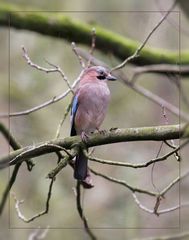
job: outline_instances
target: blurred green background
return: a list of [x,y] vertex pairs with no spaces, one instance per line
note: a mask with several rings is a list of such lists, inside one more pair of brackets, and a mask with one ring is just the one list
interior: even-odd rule
[[[41,35],[30,31],[10,29],[10,63],[8,54],[9,46],[9,29],[0,27],[0,50],[1,54],[0,69],[0,112],[7,112],[10,100],[10,111],[21,111],[37,105],[65,91],[66,85],[59,75],[54,73],[46,74],[28,66],[22,56],[21,45],[26,47],[32,60],[39,65],[48,67],[45,60],[58,65],[62,68],[69,80],[73,82],[82,70],[71,48],[71,44],[62,40]],[[137,207],[129,190],[123,187],[94,176],[95,188],[84,192],[84,210],[90,225],[99,239],[137,239],[176,233],[188,228],[188,209],[171,212],[159,217],[146,213]],[[147,35],[161,17],[161,13],[155,11],[168,9],[173,1],[126,0],[109,1],[101,0],[91,1],[57,0],[49,2],[42,0],[40,2],[35,0],[27,1],[16,0],[7,2],[32,7],[32,9],[57,10],[68,16],[77,20],[89,23],[96,23],[110,30],[140,42],[144,40]],[[33,228],[51,226],[46,239],[66,239],[78,240],[88,239],[82,229],[83,225],[78,215],[76,208],[74,189],[75,185],[72,169],[66,167],[58,176],[54,185],[49,213],[29,224],[25,224],[18,218],[14,205],[14,201],[11,195],[0,222],[0,239],[27,239]],[[112,97],[108,113],[101,129],[134,127],[164,125],[166,121],[162,115],[162,108],[117,81],[109,84]],[[59,123],[70,100],[71,95],[61,101],[37,112],[24,116],[10,119],[10,121],[3,119],[4,124],[10,125],[11,132],[23,146],[31,145],[36,143],[54,138]],[[53,153],[34,160],[36,164],[32,172],[28,172],[25,163],[21,168],[12,192],[16,193],[17,198],[26,200],[22,206],[22,211],[27,218],[44,209],[49,180],[45,178],[47,174],[56,164],[56,157]],[[94,155],[106,159],[135,163],[143,162],[155,157],[159,149],[160,143],[148,142],[122,143],[97,147]],[[179,51],[179,12],[173,12],[169,17],[158,29],[150,39],[147,45],[153,47]],[[139,78],[139,83],[156,94],[186,111],[188,110],[180,98],[178,89],[166,76],[151,74],[144,74]],[[151,167],[139,170],[101,165],[96,163],[89,163],[95,169],[126,181],[134,186],[154,190],[151,179]],[[154,172],[154,182],[160,190],[178,176],[179,167],[183,173],[188,168],[187,157],[189,152],[186,147],[181,153],[183,160],[180,165],[172,156],[168,161],[155,165]],[[175,206],[183,201],[187,201],[188,178],[171,190],[161,202],[161,209]],[[187,18],[181,11],[181,49],[188,49]],[[120,61],[110,55],[105,55],[96,51],[95,56],[105,62],[110,66],[114,66]],[[1,171],[0,178],[0,195],[3,190],[13,168]],[[155,200],[148,196],[140,195],[140,199],[145,206],[153,208]],[[61,138],[69,136],[70,123],[68,117],[61,131]],[[5,140],[0,136],[0,155],[8,153],[9,148]],[[179,118],[167,112],[168,124],[175,124],[179,123]],[[189,90],[188,77],[182,82],[185,92]],[[124,71],[129,74],[133,66],[128,66]],[[164,146],[161,153],[166,153],[169,149]],[[87,50],[88,47],[79,45]],[[10,99],[9,97],[9,83],[10,85]],[[177,10],[183,11],[178,6]],[[105,10],[111,12],[99,12]],[[8,81],[10,73],[10,82]]]

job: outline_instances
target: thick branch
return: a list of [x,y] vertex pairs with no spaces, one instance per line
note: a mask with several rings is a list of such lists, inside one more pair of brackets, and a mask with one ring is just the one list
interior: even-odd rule
[[[19,29],[24,29],[34,31],[46,35],[64,39],[70,41],[76,41],[74,42],[85,44],[90,46],[91,42],[91,31],[92,25],[80,22],[72,19],[62,14],[55,13],[45,14],[39,11],[31,11],[17,7],[11,4],[4,4],[0,3],[0,25],[8,26],[9,22],[8,20],[10,15],[11,28],[12,27]],[[112,54],[122,60],[132,55],[140,45],[138,42],[131,40],[113,32],[107,30],[95,24],[96,34],[97,34],[96,43],[96,48],[106,53],[108,52]],[[179,58],[178,50],[177,52],[160,49],[149,48],[145,47],[142,51],[139,58],[134,59],[132,62],[137,65],[156,64],[165,63],[174,64],[178,62]],[[181,52],[181,64],[189,64],[189,51]]]
[[[148,127],[134,128],[120,129],[114,128],[116,129],[111,129],[104,134],[93,134],[89,137],[85,147],[90,147],[113,143],[133,141],[161,141],[173,139],[177,139],[181,137],[189,137],[189,126],[186,127],[178,125],[167,125],[165,126]],[[43,143],[38,144],[35,146],[30,146],[14,151],[7,156],[2,157],[0,160],[0,168],[4,168],[9,165],[13,165],[26,159],[35,157],[52,152],[56,152],[62,150],[58,146],[66,149],[70,149],[74,148],[74,146],[80,144],[82,147],[83,143],[78,135],[74,137],[69,137],[62,139],[57,139],[53,140]]]

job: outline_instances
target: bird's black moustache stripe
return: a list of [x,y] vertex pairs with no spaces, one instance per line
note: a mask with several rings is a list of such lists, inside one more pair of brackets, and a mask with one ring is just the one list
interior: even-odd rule
[[101,80],[107,79],[106,78],[106,76],[104,75],[100,75],[96,77]]

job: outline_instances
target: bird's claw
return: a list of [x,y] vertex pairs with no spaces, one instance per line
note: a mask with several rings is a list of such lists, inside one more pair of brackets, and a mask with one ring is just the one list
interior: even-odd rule
[[117,127],[114,127],[110,128],[110,131],[114,131],[118,129]]
[[104,135],[107,133],[107,130],[101,130],[97,129],[98,133]]
[[84,143],[86,143],[89,137],[89,135],[88,135],[83,131],[81,134],[81,138]]

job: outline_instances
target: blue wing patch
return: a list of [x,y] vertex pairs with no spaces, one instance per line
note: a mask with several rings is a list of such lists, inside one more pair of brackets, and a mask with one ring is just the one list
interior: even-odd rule
[[77,135],[75,127],[74,119],[78,108],[78,97],[79,96],[75,95],[72,103],[71,114],[71,131],[70,136],[73,136]]

